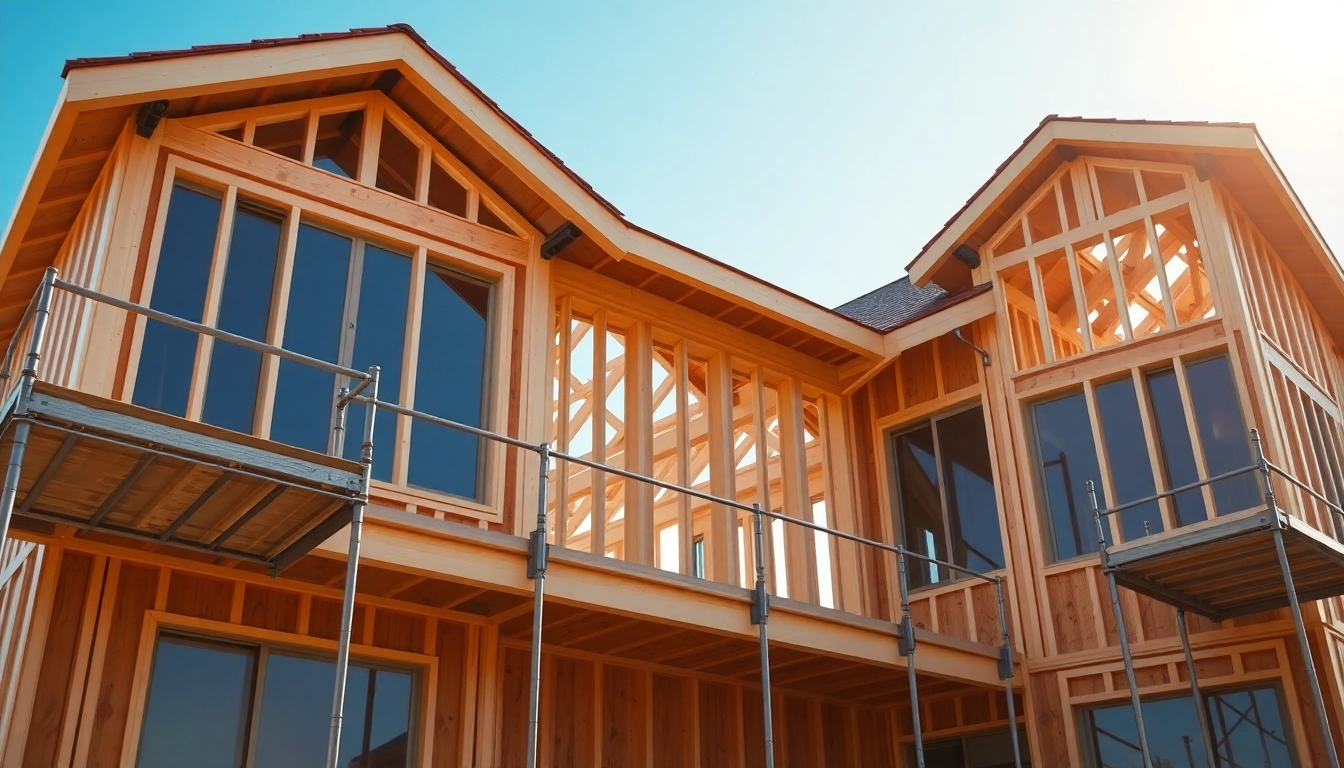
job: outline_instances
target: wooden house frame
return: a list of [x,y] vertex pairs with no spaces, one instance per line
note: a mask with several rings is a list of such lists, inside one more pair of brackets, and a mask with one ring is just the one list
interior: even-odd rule
[[[406,26],[68,63],[64,88],[0,248],[0,331],[18,353],[6,361],[4,452],[30,432],[28,457],[16,464],[0,568],[0,763],[27,766],[157,766],[174,653],[231,654],[251,665],[233,747],[244,766],[274,760],[267,681],[291,667],[348,657],[350,690],[399,713],[395,733],[348,716],[343,744],[358,764],[436,766],[911,766],[973,751],[1043,765],[1098,765],[1128,749],[1096,735],[1133,701],[1178,703],[1195,680],[1203,686],[1193,723],[1244,699],[1267,704],[1253,725],[1277,739],[1254,756],[1273,765],[1330,765],[1344,716],[1344,599],[1306,591],[1300,614],[1276,606],[1219,622],[1180,614],[1120,569],[1135,552],[1242,519],[1241,496],[1222,477],[1258,433],[1276,474],[1277,514],[1326,553],[1344,553],[1343,273],[1252,125],[1046,119],[909,266],[909,276],[832,311],[632,224]],[[216,397],[237,347],[259,355],[226,425]],[[330,692],[299,689],[311,722],[292,728],[295,745],[326,729]],[[1095,480],[1109,539],[1099,555],[1080,493]],[[288,438],[295,423],[325,437],[346,413],[345,452]],[[291,365],[307,355],[328,377],[295,400]],[[342,488],[258,467],[262,457],[348,480]],[[177,350],[153,334],[171,317],[194,335]],[[182,446],[112,434],[110,424],[179,436]],[[1339,577],[1324,564],[1297,569],[1302,584]],[[984,424],[954,435],[939,426],[970,413]],[[1047,428],[1051,404],[1073,420],[1065,435]],[[1214,723],[1228,745],[1251,725]],[[179,386],[180,408],[144,394]],[[1106,510],[1155,496],[1140,515]],[[1059,481],[1063,461],[1096,476]],[[360,420],[379,414],[361,457]],[[354,550],[339,527],[360,518]],[[1128,587],[1110,609],[1109,578]],[[451,426],[468,442],[433,442]],[[1316,718],[1313,669],[1326,722]]]

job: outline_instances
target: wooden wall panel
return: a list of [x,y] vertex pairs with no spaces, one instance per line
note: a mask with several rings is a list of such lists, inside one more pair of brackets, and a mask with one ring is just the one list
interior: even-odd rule
[[624,768],[645,764],[647,742],[649,738],[644,710],[648,702],[647,677],[641,672],[620,666],[602,665],[602,715],[603,719],[602,766],[609,768]]
[[842,707],[829,703],[822,703],[820,707],[822,744],[822,752],[826,765],[836,767],[853,765],[856,761],[856,756],[852,747],[851,737],[858,734],[851,734],[849,713]]
[[1087,583],[1091,570],[1069,570],[1046,578],[1046,591],[1057,650],[1060,654],[1093,649],[1099,647],[1096,624],[1096,606],[1091,598]]
[[173,613],[216,621],[228,621],[234,588],[242,589],[243,585],[199,575],[186,573],[179,573],[170,580],[166,606],[167,610]]
[[741,714],[734,709],[734,690],[725,685],[701,680],[698,684],[698,709],[700,744],[700,768],[739,768],[740,746],[743,734],[737,726]]
[[1060,700],[1057,672],[1046,672],[1030,675],[1028,684],[1033,703],[1032,729],[1036,736],[1035,746],[1036,752],[1032,756],[1034,765],[1068,765],[1070,761],[1066,732],[1074,727],[1068,720],[1068,714]]
[[693,683],[691,679],[654,674],[652,678],[653,688],[652,725],[652,751],[654,768],[680,768],[694,763],[694,730]]
[[556,768],[567,766],[593,766],[596,756],[594,740],[597,734],[594,721],[595,681],[595,668],[592,662],[555,656],[551,661],[550,691],[548,697],[552,703],[548,710],[553,721],[549,731],[552,735],[550,764]]
[[891,729],[891,719],[888,713],[870,710],[859,710],[857,720],[858,739],[862,747],[859,753],[859,765],[863,768],[894,768],[897,764],[894,736]]
[[459,765],[462,748],[462,737],[468,708],[475,704],[466,700],[466,696],[474,696],[475,691],[466,691],[464,683],[465,665],[468,659],[468,627],[451,622],[439,621],[437,631],[437,653],[439,660],[433,735],[432,768],[452,768]]
[[145,612],[153,608],[160,572],[158,568],[122,565],[117,582],[116,604],[111,616],[103,658],[93,660],[93,666],[101,667],[100,684],[96,693],[97,701],[92,722],[81,722],[81,729],[89,728],[88,759],[86,764],[92,768],[116,768],[120,763],[125,729],[131,703],[131,692],[137,670],[132,660],[136,658],[145,619]]
[[528,684],[530,672],[530,662],[526,651],[505,647],[502,654],[502,679],[501,714],[497,735],[499,742],[499,765],[503,768],[524,768],[526,760],[526,736],[528,724]]
[[266,588],[255,585],[246,585],[243,601],[242,622],[246,626],[291,633],[296,633],[299,603],[299,594],[290,591]]
[[90,555],[67,553],[63,557],[47,639],[42,661],[23,761],[25,768],[54,768],[62,734],[62,724],[68,704],[70,685],[76,671],[77,654],[85,611],[85,600],[93,580],[100,579],[104,564]]
[[775,722],[775,736],[777,741],[782,742],[784,758],[781,768],[808,768],[815,765],[814,746],[814,735],[809,718],[808,701],[785,696],[784,701],[782,722]]
[[[759,690],[746,690],[741,692],[741,736],[744,760],[743,761],[744,768],[765,768],[766,763],[763,750],[764,737],[761,694]],[[778,742],[776,742],[776,759],[778,764],[779,756]]]

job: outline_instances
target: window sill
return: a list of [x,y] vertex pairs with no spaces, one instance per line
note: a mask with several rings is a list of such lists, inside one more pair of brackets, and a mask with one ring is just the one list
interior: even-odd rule
[[503,521],[503,515],[501,509],[471,500],[423,489],[395,485],[387,482],[374,480],[371,484],[370,493],[371,498],[414,506],[418,510],[428,510],[496,523]]

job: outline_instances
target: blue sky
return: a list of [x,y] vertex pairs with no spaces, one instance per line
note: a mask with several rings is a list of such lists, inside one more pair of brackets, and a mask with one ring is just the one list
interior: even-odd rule
[[905,264],[1047,113],[1166,119],[1254,121],[1329,242],[1344,253],[1344,56],[1337,33],[1344,14],[1332,4],[1022,2],[1018,3],[782,2],[454,2],[450,0],[355,2],[81,2],[0,0],[0,102],[6,105],[5,141],[0,144],[0,208],[8,219],[60,86],[63,59],[407,22],[635,222],[829,306],[902,275]]

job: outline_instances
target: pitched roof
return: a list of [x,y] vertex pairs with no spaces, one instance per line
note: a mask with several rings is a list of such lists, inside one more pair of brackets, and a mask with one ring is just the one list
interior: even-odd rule
[[624,216],[617,207],[598,193],[593,187],[507,113],[481,89],[464,76],[454,65],[428,43],[409,23],[396,23],[381,27],[355,28],[342,32],[306,33],[290,37],[254,39],[248,42],[220,44],[199,45],[188,48],[159,50],[100,57],[84,57],[66,60],[62,72],[63,79],[71,70],[93,67],[142,61],[170,59],[201,55],[281,47],[328,40],[334,40],[390,34],[403,34],[411,39],[536,148],[605,208],[620,218]]
[[920,287],[913,284],[909,277],[905,276],[838,306],[835,310],[873,329],[884,332],[899,326],[910,320],[923,315],[943,304],[949,295],[944,289],[932,284],[927,287]]

